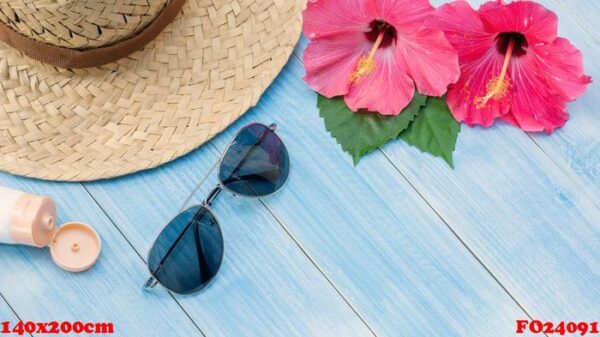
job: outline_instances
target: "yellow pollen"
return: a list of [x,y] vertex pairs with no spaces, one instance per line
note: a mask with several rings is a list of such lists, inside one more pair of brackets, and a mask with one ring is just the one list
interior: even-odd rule
[[491,78],[486,85],[486,95],[482,97],[477,97],[474,102],[475,102],[475,106],[479,109],[484,108],[491,99],[498,100],[506,96],[512,84],[509,78],[506,77],[507,72],[510,61],[514,47],[514,42],[515,41],[511,40],[506,51],[505,57],[502,69],[500,75],[495,77]]
[[368,56],[364,54],[360,59],[356,69],[350,76],[350,81],[354,83],[359,83],[360,79],[368,75],[375,69],[376,65],[374,60],[375,54],[378,49],[383,41],[385,34],[385,30],[381,30],[379,34],[373,47]]

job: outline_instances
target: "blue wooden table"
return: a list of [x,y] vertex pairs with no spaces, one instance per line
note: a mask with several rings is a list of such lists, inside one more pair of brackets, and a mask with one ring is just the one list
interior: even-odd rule
[[[489,130],[462,128],[455,154],[456,169],[397,140],[364,158],[356,168],[326,131],[316,109],[316,96],[303,82],[304,69],[301,55],[307,41],[302,39],[285,69],[256,106],[217,138],[189,155],[157,169],[117,179],[84,184],[44,182],[0,174],[0,185],[52,196],[59,205],[60,222],[75,220],[91,223],[103,238],[103,252],[97,265],[86,273],[70,274],[54,266],[47,251],[20,246],[0,246],[0,321],[71,321],[114,322],[116,336],[300,336],[514,336],[517,319],[533,319],[552,321],[598,321],[600,315],[600,87],[593,83],[583,98],[569,106],[572,117],[566,126],[551,136],[529,135],[506,125],[498,125]],[[249,121],[276,122],[291,154],[293,171],[285,189],[270,198],[251,200],[225,195],[214,205],[225,235],[226,252],[223,266],[215,282],[201,294],[185,297],[173,295],[161,288],[147,293],[141,287],[147,278],[146,255],[159,231],[183,207],[199,202],[217,182],[213,167],[233,134]],[[567,37],[585,54],[586,72],[600,80],[600,34],[596,28],[600,15],[600,3],[594,0],[547,0],[542,2],[560,16],[560,35]]]

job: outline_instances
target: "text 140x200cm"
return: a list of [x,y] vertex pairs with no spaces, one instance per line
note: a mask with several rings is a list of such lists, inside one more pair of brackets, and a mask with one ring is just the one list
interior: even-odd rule
[[11,321],[4,321],[0,323],[0,334],[14,334],[18,335],[33,334],[114,334],[114,323],[98,322],[97,323],[76,321],[72,322],[66,321],[60,322],[56,321],[46,322],[20,321],[13,324]]

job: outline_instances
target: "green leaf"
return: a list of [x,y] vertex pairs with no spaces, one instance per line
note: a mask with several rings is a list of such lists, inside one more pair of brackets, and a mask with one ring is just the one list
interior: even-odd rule
[[349,153],[352,157],[355,165],[359,162],[360,158],[369,152],[384,144],[389,140],[396,139],[401,132],[407,128],[410,123],[415,117],[419,110],[426,103],[426,97],[416,93],[410,104],[397,116],[385,116],[378,113],[366,112],[367,111],[353,112],[345,105],[343,97],[337,97],[330,99],[318,94],[318,100],[317,105],[320,111],[320,116],[324,120],[326,128],[341,146],[343,150]]
[[426,104],[421,110],[413,122],[399,137],[411,145],[423,151],[442,158],[453,168],[453,161],[452,156],[460,129],[460,125],[453,117],[444,99],[442,98],[429,97]]

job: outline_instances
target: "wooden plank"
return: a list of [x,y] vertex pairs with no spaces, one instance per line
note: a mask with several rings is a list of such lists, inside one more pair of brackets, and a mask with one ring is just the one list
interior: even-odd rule
[[[314,154],[318,160],[314,160],[305,166],[313,169],[321,175],[316,178],[305,172],[301,174],[302,181],[307,178],[306,183],[315,186],[323,179],[329,179],[326,185],[321,188],[339,198],[341,193],[352,193],[355,189],[352,187],[361,187],[356,190],[361,190],[365,189],[369,192],[365,196],[375,197],[375,201],[365,200],[361,197],[351,197],[353,198],[343,199],[364,204],[351,212],[346,212],[349,214],[340,213],[340,212],[346,204],[341,202],[334,202],[334,203],[338,209],[335,213],[325,213],[326,215],[325,219],[313,219],[317,217],[313,215],[310,217],[302,217],[298,214],[305,212],[304,214],[310,214],[310,212],[314,212],[318,215],[327,205],[327,201],[330,201],[331,196],[326,194],[323,198],[323,193],[319,194],[302,192],[302,195],[290,197],[285,195],[285,192],[275,197],[267,202],[270,208],[275,209],[276,215],[280,218],[287,228],[291,228],[295,231],[291,230],[306,250],[307,245],[305,245],[306,238],[312,238],[317,235],[323,234],[324,231],[327,235],[326,238],[320,240],[315,243],[310,243],[308,252],[311,257],[315,255],[321,257],[325,256],[329,258],[324,258],[325,262],[321,263],[320,257],[317,261],[317,263],[326,273],[328,275],[332,274],[336,276],[335,278],[329,277],[335,280],[343,280],[341,287],[336,281],[336,284],[342,293],[351,295],[345,295],[350,299],[352,303],[360,302],[360,306],[355,305],[359,310],[360,313],[365,312],[369,312],[368,316],[364,314],[362,315],[378,323],[373,325],[379,330],[389,332],[391,335],[406,334],[411,332],[412,328],[418,327],[418,323],[422,323],[434,325],[435,319],[440,316],[444,318],[442,326],[439,331],[434,327],[420,327],[420,329],[429,329],[430,332],[434,333],[442,331],[449,335],[459,335],[457,334],[471,335],[471,329],[465,334],[467,322],[456,322],[460,319],[458,313],[454,316],[450,313],[450,309],[459,310],[456,312],[463,310],[463,305],[467,304],[468,308],[476,306],[481,306],[480,318],[487,313],[491,315],[493,304],[497,302],[504,303],[500,306],[501,312],[500,317],[496,317],[492,323],[486,322],[489,326],[495,323],[502,328],[507,330],[489,330],[481,329],[481,327],[475,327],[475,331],[480,332],[492,332],[492,335],[499,335],[499,331],[506,332],[507,336],[512,330],[511,319],[515,316],[523,315],[517,311],[513,312],[514,307],[509,304],[511,303],[506,304],[505,300],[502,299],[502,296],[497,294],[497,290],[492,286],[494,282],[489,281],[488,277],[484,275],[482,276],[468,268],[468,272],[463,271],[461,267],[470,266],[468,262],[475,263],[467,256],[463,256],[455,252],[457,249],[450,243],[446,242],[448,240],[436,231],[443,231],[443,224],[438,220],[432,220],[427,217],[420,215],[426,219],[417,220],[416,222],[419,226],[428,228],[427,234],[424,239],[419,232],[410,232],[414,231],[411,221],[404,218],[398,219],[402,216],[401,211],[393,209],[386,209],[380,217],[374,217],[373,219],[365,219],[366,215],[361,213],[361,211],[366,213],[367,210],[379,207],[378,203],[388,203],[388,200],[382,200],[385,198],[379,197],[379,192],[375,193],[374,190],[380,188],[385,191],[381,195],[391,195],[398,198],[394,202],[389,205],[388,208],[399,207],[407,204],[416,208],[417,215],[411,213],[411,215],[416,217],[422,213],[427,213],[427,209],[422,202],[416,201],[410,197],[416,197],[414,193],[410,194],[410,190],[406,184],[402,185],[401,179],[398,184],[404,187],[400,190],[408,195],[407,196],[395,190],[388,180],[389,176],[394,177],[391,181],[395,181],[399,179],[397,174],[388,167],[383,166],[382,161],[379,155],[371,156],[371,158],[378,158],[376,159],[369,159],[377,162],[366,168],[359,166],[358,178],[353,176],[350,182],[350,186],[344,186],[340,192],[335,191],[338,187],[332,179],[326,176],[323,172],[325,168],[321,167],[324,161],[328,163],[331,161],[337,161],[339,162],[343,160],[341,156],[332,155],[335,144],[333,144],[325,138],[323,130],[319,129],[319,133],[316,137],[312,132],[305,132],[305,133],[294,131],[294,136],[292,139],[297,139],[299,144],[302,144],[300,136],[307,138],[315,137],[311,141],[303,140],[305,142],[311,142],[313,143],[305,148],[310,149],[319,149]],[[339,214],[344,214],[344,216],[350,218],[358,215],[363,217],[358,218],[363,224],[370,221],[383,223],[383,228],[382,233],[372,233],[373,230],[367,230],[359,227],[366,227],[365,225],[358,227],[359,231],[358,234],[351,233],[352,235],[345,235],[344,238],[350,238],[348,243],[343,246],[342,253],[338,253],[334,254],[334,257],[328,257],[331,247],[325,242],[327,238],[331,238],[336,236],[335,229],[345,229],[343,225],[347,225],[352,229],[356,229],[357,226],[351,226],[359,220],[349,221],[345,224],[339,222]],[[252,318],[242,317],[242,322],[237,321],[228,323],[238,323],[236,328],[247,328],[244,332],[251,333],[261,332],[262,331],[252,330],[256,327],[248,327],[252,324],[254,324],[261,320],[267,320],[272,326],[281,329],[277,331],[288,331],[302,325],[295,320],[293,324],[289,324],[290,319],[286,317],[280,318],[285,315],[273,316],[277,319],[282,319],[283,323],[279,322],[271,323],[272,318],[266,311],[262,311],[259,313],[251,313]],[[378,262],[377,258],[384,257],[388,259],[387,266],[383,268],[384,272],[375,272],[375,276],[368,275],[363,277],[362,273],[370,273],[372,269],[379,269],[378,265],[374,267],[366,268],[356,268],[357,265],[360,266],[364,265],[368,263],[367,257],[373,257],[373,255],[377,255],[374,260],[376,264]],[[148,231],[144,226],[137,237],[133,237],[134,247],[146,246],[148,248],[153,237],[143,238],[144,235],[151,236],[157,234],[157,230],[152,233],[147,233]],[[225,334],[225,331],[231,331],[220,322],[221,317],[210,317],[205,324],[210,327],[212,332],[218,335]],[[225,234],[228,236],[234,236],[232,239],[242,240],[242,244],[248,246],[246,250],[250,250],[252,244],[256,244],[258,238],[250,239],[244,237],[239,238],[238,228],[243,221],[234,221],[233,224],[237,226],[235,230],[231,230],[231,232]],[[444,256],[442,257],[441,261],[447,262],[450,267],[446,266],[444,267],[451,270],[444,270],[441,277],[439,275],[438,265],[433,263],[439,259],[439,257],[435,255],[430,256],[430,250],[436,251],[436,249],[442,252],[438,254],[445,255],[448,250],[450,257]],[[308,104],[309,110],[305,109],[302,111],[311,111],[309,116],[312,121],[304,124],[296,119],[292,119],[292,122],[297,123],[299,122],[299,126],[319,127],[320,124],[314,122],[314,120],[320,122],[317,117],[311,104]],[[297,90],[298,85],[292,90],[284,95],[287,97],[287,102],[302,98],[309,95],[305,92]],[[362,288],[378,287],[379,284],[384,283],[391,283],[384,277],[381,277],[387,275],[395,279],[400,284],[385,285],[384,289],[366,290]],[[167,214],[166,209],[177,208],[177,203],[170,203],[166,206],[160,204],[160,197],[158,204],[147,206],[152,209],[164,207],[166,208],[160,210],[161,214]],[[409,324],[407,316],[402,321],[390,322],[399,316],[405,315],[409,315],[412,313],[417,313],[417,323]],[[282,199],[285,203],[290,199],[295,202],[291,203],[291,204],[294,209],[286,209],[280,210],[273,207],[274,204],[279,203]],[[355,249],[350,243],[354,244],[361,237],[367,237],[367,243],[359,242],[356,244],[359,253],[354,253],[348,256],[339,256],[344,253]],[[146,192],[162,193],[171,192],[173,188],[172,182],[165,180],[166,183],[158,185],[170,187],[161,191],[157,191],[151,188],[147,189]],[[421,263],[421,268],[425,269],[425,274],[415,277],[414,274],[420,269],[413,266],[404,266],[404,264],[414,264],[414,261],[425,261],[425,263]],[[275,111],[265,112],[264,109],[260,112],[256,112],[245,118],[245,120],[262,116],[270,116],[271,113],[275,113]],[[189,298],[190,305],[199,306],[204,302],[203,294],[197,297],[199,298]],[[226,261],[226,263],[235,264],[235,266],[242,265],[244,264],[241,262],[235,262],[248,257],[239,255],[241,256],[233,256],[230,261]],[[371,254],[357,260],[358,264],[351,266],[352,257],[358,256],[360,252],[366,252]],[[242,298],[247,295],[245,291],[252,291],[256,289],[251,285],[247,285],[237,294]],[[405,305],[408,304],[408,306],[417,304],[415,309],[410,307],[398,312],[391,313],[385,312],[391,309],[391,311],[396,310],[397,306]],[[403,252],[403,251],[399,253],[394,251],[394,246],[399,243],[405,244],[401,247],[408,247],[409,253]],[[267,107],[274,108],[292,113],[291,108],[272,103]],[[246,260],[242,261],[258,268],[259,267],[263,266],[264,261]],[[349,165],[346,167],[331,169],[332,174],[338,173],[350,170]],[[221,210],[220,207],[229,207],[224,204],[230,201],[226,198],[222,198],[217,205],[218,210]],[[129,217],[128,211],[130,211],[131,205],[127,209],[125,205],[121,205],[117,212],[123,212]],[[590,269],[597,270],[597,261],[596,256],[592,256]],[[322,227],[329,226],[329,221],[337,224],[331,228],[320,228],[314,233],[308,233],[317,227],[324,226]],[[126,223],[126,227],[131,228],[132,232],[136,229],[135,225],[139,225],[139,223],[131,221]],[[399,226],[402,230],[400,234],[392,231],[390,223],[394,222],[395,226]],[[473,308],[463,313],[466,316],[470,316],[465,321],[473,320]],[[230,216],[230,213],[235,213],[236,210],[225,208],[223,215],[219,217]],[[291,102],[296,104],[290,105],[295,108],[305,108],[307,107],[305,103]],[[183,179],[179,180],[175,179],[175,186],[187,186]],[[598,301],[597,292],[592,292],[589,302]],[[230,277],[225,279],[231,283],[239,282],[241,278]],[[227,307],[230,308],[240,304],[240,300],[227,303]],[[264,229],[258,232],[263,235],[272,235],[271,230]],[[320,145],[324,143],[331,148],[326,151],[320,151]],[[428,306],[433,308],[428,309],[435,311],[434,313],[425,317],[425,313]],[[193,161],[194,164],[203,163],[206,157],[201,155],[202,158]],[[339,239],[334,241],[332,246],[339,248],[341,239]],[[281,119],[281,123],[282,127],[291,122],[286,119]],[[314,204],[320,202],[324,205],[317,209],[310,209],[316,205]],[[400,298],[400,304],[394,302],[391,306],[388,302],[389,301]],[[145,224],[149,223],[149,217],[142,217],[145,221],[140,223]],[[359,276],[363,278],[356,281],[351,280],[351,277]],[[132,198],[125,197],[120,200],[124,201],[131,202]],[[380,295],[374,299],[368,300],[370,298],[366,295]],[[430,282],[427,284],[434,290],[431,290],[420,283]],[[409,158],[414,160],[418,156],[413,153]],[[248,234],[252,235],[257,233],[250,233],[246,230],[241,232],[246,235]],[[303,302],[296,300],[293,305],[303,304]],[[441,330],[444,326],[446,328],[450,327],[449,332]],[[297,144],[296,150],[302,150],[302,146]],[[145,179],[153,180],[155,176],[151,175]],[[442,289],[450,283],[450,290]],[[319,197],[316,201],[311,200],[315,195]],[[296,235],[296,231],[302,232],[303,236]],[[302,187],[302,183],[297,183],[296,188]],[[308,228],[300,228],[308,222]],[[185,193],[182,193],[181,200],[185,199]],[[338,177],[345,177],[349,174],[345,173]],[[297,250],[291,249],[293,254],[297,254]],[[376,283],[371,284],[368,282],[375,279]],[[271,280],[259,279],[265,283]],[[478,278],[488,281],[483,282],[479,282]],[[274,301],[273,297],[269,297],[269,302]],[[225,310],[216,315],[214,316],[221,316]],[[242,211],[242,214],[250,213],[250,211]],[[268,248],[269,253],[276,248]],[[213,298],[213,304],[217,303],[217,299]],[[124,184],[119,187],[130,186],[129,184]],[[244,206],[245,200],[241,204],[235,206]],[[404,330],[395,330],[396,326],[401,329],[404,328]],[[299,76],[299,71],[295,71],[294,74]],[[294,217],[294,221],[285,221]],[[218,139],[215,143],[218,144],[222,140]],[[386,290],[392,290],[392,293],[387,293]],[[367,299],[366,303],[361,302],[365,298]],[[483,287],[479,287],[479,283],[483,283]],[[385,167],[380,171],[384,173],[379,172],[380,167]],[[435,280],[436,278],[443,278],[443,280]],[[235,297],[228,293],[226,296]],[[304,200],[309,200],[309,202],[305,204]],[[413,241],[413,236],[418,238]],[[255,204],[251,208],[257,208]],[[384,216],[388,216],[393,220],[391,220]],[[400,225],[396,225],[396,221],[400,223]],[[407,239],[403,236],[406,235],[410,240]],[[321,327],[326,323],[322,323],[319,327]],[[396,296],[390,296],[390,294],[398,295]],[[457,306],[456,302],[462,304]],[[418,333],[412,334],[410,335],[419,335]],[[384,219],[380,219],[381,216],[386,218]],[[430,301],[434,303],[431,304],[427,303]],[[596,234],[592,230],[591,234]],[[431,246],[435,243],[435,248]],[[379,247],[383,245],[383,250]],[[477,283],[477,287],[472,285]],[[302,157],[303,162],[306,158]],[[371,235],[375,234],[374,239]],[[405,300],[404,296],[409,297]],[[438,309],[441,305],[442,310]],[[286,215],[283,217],[280,215],[282,214]],[[276,282],[277,284],[281,284],[281,282]],[[239,320],[241,317],[235,317]],[[342,231],[339,233],[347,233]],[[129,234],[127,238],[131,238]],[[431,241],[431,245],[427,244]],[[425,277],[429,275],[429,279]],[[433,278],[433,282],[429,281]],[[469,283],[472,287],[468,287]],[[188,305],[188,303],[184,303],[184,305]],[[546,164],[549,164],[546,159]],[[581,251],[576,252],[581,254]],[[476,298],[473,301],[472,297]],[[269,216],[263,215],[267,218]],[[414,294],[410,292],[417,292]],[[267,94],[268,97],[271,94]],[[295,165],[295,171],[297,170]],[[192,167],[194,170],[196,167]],[[372,185],[374,187],[368,187]],[[315,246],[319,246],[316,249]],[[315,254],[316,251],[319,254]],[[448,281],[449,278],[452,281]],[[567,301],[566,303],[572,303]],[[408,293],[405,295],[404,292]],[[187,298],[183,300],[188,300]],[[585,258],[586,256],[581,257]]]
[[356,168],[326,131],[316,109],[316,97],[302,81],[303,67],[295,58],[262,99],[260,105],[212,142],[222,151],[235,131],[249,121],[277,122],[279,132],[289,148],[292,160],[292,173],[285,190],[264,202],[269,208],[378,336],[506,336],[514,334],[515,319],[528,317],[512,300],[472,256],[381,154],[371,155]]
[[[0,297],[0,323],[9,322],[9,329],[13,329],[15,325],[19,322],[19,318],[18,318],[5,300],[4,297]],[[23,335],[30,336],[32,335],[27,333]],[[2,327],[0,331],[3,331],[4,327]],[[3,334],[6,335],[11,335],[9,334]]]
[[[572,116],[567,126],[551,136],[539,135],[531,136],[537,145],[532,145],[521,131],[503,125],[488,131],[464,128],[459,140],[456,162],[457,170],[452,172],[438,160],[430,158],[403,144],[393,144],[385,149],[398,167],[466,243],[484,262],[515,297],[536,316],[557,319],[584,319],[598,316],[599,287],[597,270],[600,258],[597,250],[600,222],[600,217],[596,209],[600,202],[600,125],[597,107],[598,86],[592,84],[583,98],[569,106]],[[582,14],[589,19],[598,9],[598,3],[586,1],[572,1],[566,7],[553,0],[541,1],[560,16],[559,34],[567,37],[584,52],[587,72],[598,78],[600,68],[597,58],[591,57],[599,52],[597,42],[574,18]],[[296,50],[298,58],[302,56],[302,45]],[[432,1],[438,5],[443,1]]]
[[[590,1],[578,0],[574,1],[570,0],[545,0],[544,3],[549,6],[552,6],[552,9],[558,12],[559,17],[562,21],[563,19],[562,13],[571,16],[573,20],[575,20],[580,28],[587,32],[581,36],[588,35],[600,43],[600,35],[597,30],[595,23],[600,16],[600,3],[596,1]],[[559,33],[563,34],[564,25],[561,21],[561,26],[559,26]]]
[[130,336],[183,336],[200,335],[200,332],[168,293],[144,293],[142,286],[147,273],[145,264],[99,208],[80,184],[51,183],[15,177],[1,172],[0,177],[0,185],[53,197],[59,206],[59,223],[70,221],[81,221],[91,224],[101,236],[103,249],[98,263],[90,270],[84,273],[74,274],[63,271],[54,265],[47,249],[39,249],[31,247],[3,245],[0,251],[0,291],[17,313],[21,319],[41,322],[58,321],[113,322],[117,335]]
[[[596,83],[592,83],[583,97],[568,105],[571,118],[565,127],[549,137],[544,135],[531,135],[534,140],[573,181],[581,192],[586,194],[596,206],[600,208],[600,112],[597,108],[599,103],[600,88]],[[600,36],[595,25],[590,25],[590,22],[596,22],[600,16],[600,4],[596,1],[572,1],[544,0],[544,4],[556,12],[559,17],[559,35],[566,37],[578,48],[583,52],[586,72],[596,81],[600,78],[600,60],[596,56],[600,54]]]
[[15,323],[19,320],[8,304],[3,297],[0,297],[0,322],[8,321],[14,324]]
[[[192,193],[200,181],[205,178],[211,169],[215,166],[216,154],[210,148],[202,147],[190,154],[165,165],[156,170],[144,171],[128,177],[83,184],[107,213],[135,249],[145,260],[154,240],[166,222],[177,214],[186,200]],[[149,214],[143,214],[149,210],[153,211]]]
[[[600,95],[600,86],[591,83],[586,93],[581,99],[569,104],[570,119],[565,127],[560,129],[550,136],[543,134],[531,134],[530,136],[534,142],[544,153],[550,157],[555,165],[561,168],[581,194],[587,196],[598,208],[600,205],[600,110],[596,109]],[[592,56],[600,54],[599,38],[596,30],[585,23],[592,22],[598,18],[597,14],[600,10],[600,2],[578,0],[565,3],[560,0],[541,0],[540,2],[559,16],[559,35],[570,39],[572,43],[584,53],[584,60],[586,72],[596,79],[600,78],[600,59]],[[304,49],[308,43],[307,39],[303,37],[293,53],[301,60]],[[483,2],[480,0],[471,0],[470,3],[475,7]],[[432,0],[433,5],[439,6],[445,2],[441,0]]]
[[[570,172],[558,168],[554,161],[532,143],[526,134],[517,129],[502,124],[488,130],[463,128],[455,156],[456,169],[452,171],[441,161],[425,156],[407,145],[397,142],[386,146],[384,150],[397,168],[513,295],[533,316],[551,320],[575,320],[596,319],[600,314],[600,287],[598,269],[600,265],[600,253],[597,239],[600,235],[600,213],[592,198],[598,191],[597,176]],[[592,91],[571,107],[588,106],[587,111],[573,112],[573,118],[565,128],[552,136],[536,136],[535,140],[548,146],[555,146],[565,134],[570,138],[569,147],[590,142],[592,147],[598,148],[597,118],[593,121],[595,113],[589,113],[596,100]],[[574,157],[596,163],[600,157],[598,151],[587,154],[581,151]],[[560,12],[562,27],[573,27],[577,24]],[[575,35],[569,37],[578,46],[589,49]]]
[[456,170],[452,171],[440,161],[428,157],[414,160],[424,155],[402,143],[394,143],[384,149],[398,168],[432,206],[517,299],[535,316],[558,320],[595,318],[600,314],[598,303],[600,292],[598,269],[600,262],[597,239],[600,234],[600,213],[587,197],[582,197],[563,173],[554,166],[548,157],[536,150],[525,134],[506,125],[491,130],[463,129],[455,155]]
[[[223,265],[217,277],[208,289],[197,295],[188,297],[178,297],[180,303],[208,336],[373,336],[370,331],[306,257],[258,200],[233,197],[224,192],[213,206],[224,233],[226,250]],[[85,185],[137,250],[144,256],[163,227],[177,212],[194,186],[203,180],[209,170],[218,159],[218,154],[208,146],[185,157],[185,158],[156,170],[120,179]],[[190,202],[199,203],[217,183],[215,171]],[[155,294],[165,294],[165,289],[156,289]]]

